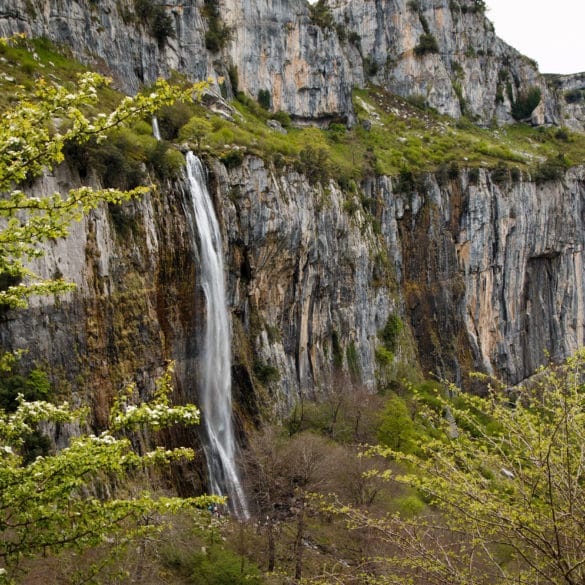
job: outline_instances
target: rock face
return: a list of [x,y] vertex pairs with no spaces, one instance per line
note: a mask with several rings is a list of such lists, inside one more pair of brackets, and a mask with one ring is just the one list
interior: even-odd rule
[[407,315],[410,319],[423,368],[456,380],[461,378],[461,367],[494,373],[512,385],[531,375],[540,364],[566,357],[583,344],[583,288],[585,283],[581,256],[583,247],[582,216],[585,188],[583,168],[569,171],[564,181],[536,184],[529,182],[498,184],[483,170],[476,182],[467,173],[441,187],[432,179],[424,193],[401,194],[388,199],[385,226],[394,214],[398,221],[399,240],[402,248],[401,282]]
[[74,57],[84,63],[90,63],[101,72],[113,76],[117,87],[126,92],[135,93],[143,83],[151,83],[159,77],[168,77],[172,70],[181,71],[196,80],[205,79],[209,76],[217,76],[205,47],[205,23],[196,2],[192,0],[165,2],[163,11],[172,18],[175,34],[160,42],[152,35],[152,23],[137,14],[133,0],[105,0],[95,3],[88,0],[74,0],[65,2],[61,0],[5,0],[0,8],[0,35],[7,36],[16,33],[23,32],[32,37],[46,37],[58,44],[70,47]]
[[559,117],[562,121],[562,124],[576,131],[582,131],[585,127],[585,73],[580,73],[569,75],[547,75],[547,80],[550,86],[557,94],[557,100],[559,111]]
[[[495,183],[486,170],[471,178],[467,172],[440,184],[432,174],[417,191],[399,192],[391,179],[382,176],[363,185],[369,201],[373,201],[380,228],[376,229],[357,201],[348,199],[333,185],[313,185],[296,172],[277,173],[259,159],[247,156],[241,166],[230,170],[213,161],[210,181],[223,229],[234,343],[236,399],[251,417],[286,411],[300,396],[308,397],[351,383],[372,387],[383,371],[375,356],[381,342],[378,335],[390,315],[398,315],[406,325],[394,362],[466,383],[463,372],[478,368],[516,384],[549,358],[562,359],[585,342],[584,319],[585,282],[583,269],[585,169],[571,169],[562,183]],[[197,286],[197,260],[186,222],[186,200],[181,185],[168,186],[166,191],[118,209],[99,210],[78,227],[68,241],[51,245],[43,270],[52,275],[57,269],[78,284],[78,290],[57,303],[44,300],[26,311],[4,313],[0,333],[5,349],[30,348],[24,363],[47,364],[54,379],[93,405],[97,422],[104,416],[111,396],[125,382],[136,380],[141,391],[147,393],[168,358],[176,361],[180,395],[197,400],[198,330],[203,319],[201,293]],[[72,181],[63,174],[43,180],[40,192]]]
[[[562,123],[561,106],[532,61],[523,56],[496,37],[491,23],[485,18],[481,0],[334,0],[321,16],[311,11],[305,0],[207,0],[176,0],[149,3],[161,7],[172,23],[173,35],[160,37],[151,21],[137,14],[134,0],[104,0],[98,4],[85,0],[62,1],[6,0],[0,8],[0,36],[21,32],[34,36],[44,36],[71,48],[75,57],[113,74],[120,88],[134,93],[141,85],[176,70],[194,79],[225,77],[226,90],[230,92],[230,80],[237,80],[239,88],[255,99],[259,91],[268,92],[273,110],[285,110],[299,121],[326,122],[331,119],[354,120],[350,89],[369,80],[403,96],[421,99],[441,112],[458,118],[464,112],[481,124],[510,122],[512,105],[532,88],[540,88],[543,100],[532,116],[534,123]],[[230,35],[210,44],[209,35],[229,26]],[[581,117],[569,116],[573,127],[583,128]],[[214,24],[208,13],[211,5],[221,17]]]
[[495,36],[493,25],[484,16],[483,3],[475,0],[376,0],[370,3],[359,0],[335,0],[334,11],[337,22],[346,29],[348,35],[354,35],[361,56],[352,50],[354,69],[359,71],[359,62],[363,57],[365,73],[375,82],[400,95],[422,97],[428,105],[457,118],[464,112],[484,124],[489,124],[494,118],[503,123],[511,120],[510,110],[513,102],[531,87],[539,87],[544,95],[538,123],[555,122],[554,102],[535,64]]

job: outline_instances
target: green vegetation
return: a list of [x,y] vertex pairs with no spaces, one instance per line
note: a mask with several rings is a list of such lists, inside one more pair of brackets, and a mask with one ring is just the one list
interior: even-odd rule
[[260,106],[266,110],[271,110],[271,96],[270,91],[265,89],[258,90],[258,102]]
[[[28,402],[21,396],[6,410],[0,410],[0,443],[2,447],[0,474],[0,508],[3,520],[0,524],[0,535],[3,545],[0,554],[0,583],[13,583],[24,559],[57,554],[68,549],[79,551],[99,546],[108,539],[119,537],[121,543],[157,531],[156,524],[143,524],[144,517],[175,512],[183,509],[202,507],[221,499],[210,497],[185,498],[167,497],[145,491],[138,497],[125,497],[121,491],[114,497],[95,497],[94,492],[104,480],[113,485],[139,478],[139,470],[167,464],[180,459],[195,457],[191,449],[157,449],[139,452],[133,448],[129,433],[151,426],[155,431],[178,423],[195,424],[199,419],[199,410],[193,406],[172,407],[169,402],[170,369],[159,381],[154,399],[136,404],[136,388],[130,387],[112,407],[108,427],[97,436],[82,434],[70,440],[68,446],[55,453],[50,452],[50,443],[39,430],[39,423],[50,423],[58,425],[84,423],[87,412],[83,410],[74,411],[67,404],[57,405],[37,398],[47,393],[45,378],[34,371],[23,382],[24,389],[33,390],[37,397],[36,401]],[[1,360],[2,371],[7,372],[14,364],[14,356],[6,353]],[[86,577],[96,574],[97,566],[86,566],[83,572]]]
[[541,100],[541,90],[536,87],[532,87],[525,93],[521,93],[512,105],[512,115],[517,120],[522,120],[529,117],[537,106],[538,106]]
[[323,29],[332,29],[335,24],[332,12],[328,4],[327,0],[318,0],[313,4],[309,4],[309,15],[313,23]]
[[[415,452],[393,447],[378,447],[374,452],[399,464],[404,471],[397,473],[380,472],[379,477],[414,490],[432,507],[434,513],[411,519],[400,513],[382,519],[369,517],[359,509],[346,508],[343,512],[354,528],[375,528],[378,536],[389,544],[400,543],[394,553],[385,557],[386,570],[401,580],[415,574],[424,582],[444,584],[461,583],[500,584],[545,582],[570,585],[582,582],[585,577],[585,553],[582,545],[581,510],[585,502],[581,456],[585,432],[583,421],[583,376],[585,368],[585,353],[581,351],[561,366],[541,370],[534,381],[512,391],[500,385],[490,386],[486,399],[460,393],[451,386],[452,401],[435,395],[433,406],[419,408],[419,424],[424,424],[431,439],[419,441]],[[394,424],[390,442],[398,443],[401,429],[408,435],[409,426],[402,408],[397,405],[391,410]]]
[[[27,559],[59,554],[65,550],[86,551],[116,539],[121,549],[132,540],[158,531],[156,517],[222,500],[216,497],[177,498],[142,490],[138,495],[124,491],[142,483],[147,469],[194,457],[192,449],[147,447],[132,433],[151,433],[170,426],[197,424],[200,412],[193,405],[172,407],[169,400],[171,368],[157,381],[153,399],[139,401],[135,387],[131,385],[113,404],[106,425],[97,435],[80,430],[92,428],[86,409],[74,410],[66,403],[59,405],[50,402],[52,391],[46,374],[37,368],[22,376],[14,372],[19,354],[5,353],[0,356],[0,541],[0,583],[12,584]],[[57,294],[73,288],[58,271],[52,278],[42,278],[28,267],[29,260],[42,257],[44,242],[67,236],[70,224],[98,206],[125,202],[147,191],[134,176],[129,191],[85,186],[39,198],[28,192],[37,177],[63,161],[66,145],[96,145],[112,136],[123,139],[125,155],[131,146],[122,126],[136,122],[178,99],[189,99],[202,90],[203,84],[183,89],[158,80],[146,94],[123,98],[112,112],[104,113],[98,103],[99,89],[106,87],[107,81],[95,73],[82,73],[74,85],[41,78],[18,95],[8,95],[8,106],[0,120],[0,190],[5,194],[0,203],[0,216],[4,218],[0,248],[0,304],[5,308],[27,308],[29,296]],[[67,446],[55,452],[43,429],[68,427],[78,428],[76,438],[62,437]],[[28,59],[19,39],[0,39],[4,54],[17,62]],[[90,563],[78,569],[80,581],[92,580],[102,567]],[[121,158],[107,150],[109,142],[104,143],[106,167],[121,162]]]
[[175,37],[175,32],[172,18],[165,10],[163,6],[154,3],[153,0],[134,0],[134,6],[135,12],[141,22],[149,27],[150,32],[154,36],[158,43],[160,48],[163,48],[168,39]]
[[570,104],[579,103],[583,101],[585,93],[583,90],[576,89],[572,90],[569,90],[564,93],[564,98],[566,103]]
[[205,40],[206,48],[213,53],[217,53],[221,51],[231,39],[231,31],[229,27],[223,23],[219,9],[219,4],[218,0],[204,0],[204,6],[202,12],[203,16],[207,19],[209,28],[205,35]]

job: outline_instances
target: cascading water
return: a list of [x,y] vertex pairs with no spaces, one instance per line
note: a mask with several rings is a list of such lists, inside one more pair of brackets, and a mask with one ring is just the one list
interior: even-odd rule
[[187,155],[187,174],[196,227],[192,225],[195,244],[199,243],[201,271],[200,277],[206,304],[206,320],[200,364],[200,396],[202,416],[206,437],[204,450],[206,455],[211,493],[227,495],[230,508],[240,519],[247,519],[249,515],[244,493],[235,463],[236,448],[232,420],[231,377],[231,335],[226,302],[222,244],[219,226],[206,185],[202,164],[190,151]]
[[152,119],[152,124],[153,136],[157,141],[161,141],[161,137],[157,119],[154,115]]

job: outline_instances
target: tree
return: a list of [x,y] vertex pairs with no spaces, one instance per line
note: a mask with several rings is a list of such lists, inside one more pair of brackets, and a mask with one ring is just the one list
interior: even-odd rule
[[192,450],[184,448],[165,449],[160,446],[142,454],[134,448],[128,434],[134,431],[158,430],[174,424],[195,424],[199,422],[199,411],[194,405],[171,406],[169,402],[171,368],[157,383],[157,389],[151,401],[134,404],[135,388],[131,385],[112,407],[108,427],[98,435],[82,434],[72,439],[69,446],[51,455],[38,457],[27,465],[23,461],[23,448],[26,438],[41,422],[57,424],[82,423],[87,412],[83,410],[72,410],[68,404],[55,405],[45,401],[27,402],[20,396],[15,412],[0,411],[0,541],[0,583],[12,583],[22,560],[28,557],[58,553],[65,549],[83,550],[95,546],[115,536],[120,536],[127,541],[156,529],[157,525],[141,523],[142,518],[155,513],[166,514],[185,508],[204,508],[223,499],[212,495],[191,498],[161,497],[145,491],[136,497],[100,496],[100,492],[107,493],[115,483],[138,475],[148,467],[195,456]]
[[[153,400],[138,404],[132,385],[113,406],[107,428],[97,435],[82,432],[65,448],[55,453],[27,459],[27,439],[38,432],[39,426],[73,424],[86,429],[85,411],[71,409],[67,403],[56,405],[43,400],[27,401],[21,394],[14,400],[9,391],[4,398],[13,401],[0,412],[0,583],[12,583],[23,558],[56,553],[68,548],[81,549],[94,546],[115,535],[128,539],[157,528],[140,522],[144,515],[172,512],[185,507],[203,507],[222,498],[210,497],[188,498],[158,497],[146,492],[134,497],[121,497],[114,488],[116,483],[150,466],[193,456],[192,450],[154,448],[146,453],[134,449],[130,432],[160,429],[173,424],[195,424],[200,419],[196,406],[170,406],[170,374],[169,370],[158,382]],[[201,83],[183,90],[159,79],[148,93],[123,98],[112,113],[95,112],[100,88],[108,84],[108,80],[96,74],[87,73],[80,76],[74,90],[40,78],[30,95],[22,94],[13,107],[0,118],[0,291],[0,304],[13,308],[26,307],[30,295],[46,295],[70,290],[73,286],[60,279],[42,279],[27,266],[30,260],[43,256],[43,245],[49,240],[67,236],[70,224],[103,203],[117,203],[147,192],[149,187],[139,187],[130,191],[81,187],[39,199],[25,192],[35,179],[61,162],[64,144],[106,140],[108,131],[150,115],[163,106],[199,95],[205,86]],[[7,354],[0,356],[0,370],[9,372],[18,356]],[[17,39],[0,39],[1,44],[21,42]]]
[[[42,79],[37,80],[35,89],[30,96],[22,95],[14,107],[0,118],[0,191],[8,194],[0,199],[0,304],[12,307],[25,307],[29,296],[36,294],[46,295],[70,290],[73,286],[60,279],[42,279],[26,266],[27,261],[43,255],[42,245],[49,239],[67,237],[69,225],[85,213],[103,203],[118,203],[145,193],[149,188],[141,187],[128,191],[82,187],[72,190],[66,195],[55,193],[48,197],[38,198],[25,194],[25,185],[63,160],[63,146],[67,143],[83,143],[92,138],[102,141],[106,139],[108,131],[126,125],[178,100],[188,101],[203,90],[204,84],[200,83],[186,89],[172,86],[162,80],[156,82],[149,93],[123,98],[116,109],[108,114],[102,112],[88,115],[89,108],[98,103],[98,90],[110,82],[98,74],[86,73],[78,77],[77,89],[73,90]],[[1,43],[16,42],[4,39]]]
[[404,473],[379,472],[384,479],[416,489],[429,505],[425,513],[410,519],[395,513],[392,517],[374,518],[359,510],[347,507],[342,510],[351,526],[372,529],[392,547],[392,553],[386,556],[383,583],[462,584],[528,584],[543,583],[574,585],[585,582],[585,383],[585,349],[559,366],[541,370],[532,381],[512,390],[503,387],[491,388],[487,399],[458,393],[452,401],[438,397],[431,408],[421,404],[419,415],[432,438],[425,442],[415,454],[381,447],[373,451],[400,463]]

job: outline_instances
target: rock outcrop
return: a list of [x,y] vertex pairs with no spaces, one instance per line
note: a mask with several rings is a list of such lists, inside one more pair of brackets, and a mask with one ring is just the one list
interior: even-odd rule
[[[156,28],[149,18],[137,13],[134,0],[72,1],[6,0],[0,8],[0,36],[22,31],[33,36],[44,36],[71,48],[75,57],[114,76],[120,89],[132,92],[159,76],[169,76],[174,69],[195,80],[224,77],[224,91],[232,91],[231,82],[255,99],[261,90],[268,95],[273,110],[284,110],[300,122],[326,123],[332,119],[350,122],[354,119],[350,89],[371,81],[401,95],[423,101],[441,112],[458,118],[463,112],[482,125],[512,122],[512,105],[534,88],[540,90],[543,99],[531,116],[534,123],[564,124],[556,92],[550,90],[534,63],[496,37],[491,23],[485,18],[482,0],[335,0],[318,14],[303,0],[268,0],[262,3],[250,0],[172,0],[164,3],[144,2],[161,10],[171,30]],[[583,128],[579,114],[568,118],[573,127]]]

